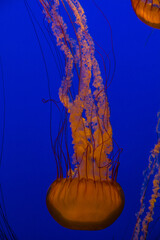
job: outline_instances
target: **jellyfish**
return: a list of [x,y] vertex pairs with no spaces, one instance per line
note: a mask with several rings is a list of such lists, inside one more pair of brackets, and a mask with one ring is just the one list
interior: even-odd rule
[[160,29],[160,1],[158,0],[131,0],[132,4],[132,6],[137,16],[141,21],[150,26],[154,28]]
[[[148,166],[144,173],[144,180],[141,191],[140,205],[140,209],[138,213],[137,214],[137,221],[133,232],[132,239],[136,240],[141,239],[139,240],[143,240],[147,239],[149,223],[153,221],[154,209],[156,205],[157,200],[160,196],[159,192],[160,188],[160,111],[157,115],[158,119],[156,130],[158,138],[158,140],[153,149],[149,157]],[[148,190],[149,182],[152,178],[152,194],[150,198],[149,203],[148,209],[149,210],[145,211],[145,201],[147,190]]]
[[[119,150],[113,157],[113,144],[112,129],[110,121],[110,111],[107,96],[107,88],[103,81],[99,64],[95,56],[95,44],[88,30],[86,16],[84,10],[78,0],[53,0],[55,1],[40,0],[47,20],[50,25],[58,46],[65,56],[65,75],[62,80],[59,90],[59,98],[69,116],[70,127],[72,134],[72,142],[74,151],[71,162],[68,150],[66,156],[61,146],[61,139],[66,126],[64,121],[57,137],[54,152],[58,151],[60,154],[56,156],[57,174],[57,178],[51,185],[47,193],[46,202],[49,212],[54,219],[61,225],[67,228],[79,230],[98,230],[106,228],[114,222],[120,215],[124,207],[124,195],[122,187],[116,182],[119,164]],[[70,37],[69,26],[65,23],[61,13],[65,12],[70,23],[74,33],[74,37]],[[78,79],[77,89],[72,89],[75,72]],[[64,159],[66,168],[66,173],[64,174],[62,162],[62,158]]]

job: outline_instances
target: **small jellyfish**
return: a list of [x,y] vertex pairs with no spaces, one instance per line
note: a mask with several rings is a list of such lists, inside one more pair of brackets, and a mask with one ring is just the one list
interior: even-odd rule
[[160,29],[160,1],[158,0],[131,0],[132,4],[132,6],[137,16],[141,21],[150,26],[154,28]]

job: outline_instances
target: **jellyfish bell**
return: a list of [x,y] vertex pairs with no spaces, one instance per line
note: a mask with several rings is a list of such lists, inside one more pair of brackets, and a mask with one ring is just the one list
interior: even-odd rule
[[124,194],[122,189],[120,185],[115,181],[109,179],[107,180],[94,180],[90,178],[70,178],[64,178],[62,179],[58,179],[52,183],[48,191],[46,201],[48,210],[52,216],[58,223],[64,227],[77,230],[98,230],[103,229],[111,225],[120,215],[123,209],[124,205]]
[[132,6],[138,18],[143,22],[149,26],[155,28],[160,29],[160,1],[158,0],[131,0],[132,4]]
[[103,229],[107,227],[113,223],[120,215],[123,209],[124,205],[124,196],[123,191],[119,184],[111,180],[105,181],[95,181],[91,179],[82,178],[82,179],[75,178],[73,179],[65,179],[60,180],[56,180],[51,186],[48,191],[47,198],[46,200],[48,209],[53,218],[60,224],[65,227],[72,229],[81,230],[98,230]]
[[[116,182],[119,164],[119,150],[114,153],[113,148],[112,128],[110,121],[110,111],[107,96],[106,84],[103,81],[99,64],[95,56],[95,49],[94,42],[88,31],[85,13],[81,5],[78,0],[58,0],[52,1],[44,0],[40,0],[42,5],[48,22],[51,26],[52,32],[56,39],[57,45],[61,50],[65,56],[65,75],[61,82],[59,90],[59,98],[69,118],[74,153],[71,161],[67,143],[66,122],[67,118],[63,121],[53,147],[57,169],[57,178],[51,185],[47,194],[46,201],[49,212],[56,221],[63,226],[71,229],[84,230],[97,230],[106,228],[114,222],[120,215],[124,206],[124,194],[120,185]],[[74,30],[74,38],[73,38],[61,14],[65,12]],[[78,82],[78,89],[76,94],[73,78],[76,71]],[[63,164],[64,163],[66,171],[64,171]],[[68,14],[71,10],[72,14]],[[65,144],[63,145],[63,138]]]

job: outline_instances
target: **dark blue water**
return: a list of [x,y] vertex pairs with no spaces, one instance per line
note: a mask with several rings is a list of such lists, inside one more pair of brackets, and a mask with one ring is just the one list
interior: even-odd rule
[[[0,54],[3,70],[6,104],[4,149],[0,175],[0,179],[4,197],[8,222],[16,234],[17,239],[21,240],[80,239],[88,240],[109,239],[126,240],[130,239],[136,220],[135,214],[139,208],[140,191],[143,180],[142,172],[147,167],[149,155],[157,141],[156,129],[157,119],[157,113],[160,109],[160,74],[159,67],[160,45],[160,31],[152,29],[138,20],[132,9],[130,1],[111,1],[107,0],[97,1],[112,26],[114,50],[116,58],[116,70],[114,78],[108,92],[111,114],[111,122],[113,129],[113,137],[123,150],[120,159],[120,166],[117,180],[123,188],[125,195],[125,206],[122,214],[114,224],[105,230],[94,232],[76,231],[65,229],[53,220],[48,211],[45,202],[47,189],[56,177],[56,171],[54,157],[51,148],[49,133],[49,104],[42,103],[42,98],[49,99],[47,76],[41,49],[36,36],[34,26],[38,35],[48,70],[51,83],[51,96],[58,101],[58,90],[61,80],[57,68],[54,57],[57,59],[57,54],[53,44],[54,58],[39,26],[44,27],[44,16],[36,1],[27,0],[39,24],[37,24],[33,16],[34,27],[22,0],[0,0]],[[86,14],[90,35],[103,47],[106,52],[111,52],[111,35],[108,24],[90,0],[80,0]],[[2,136],[3,124],[3,85],[0,71],[0,136]],[[57,127],[60,120],[57,114],[56,107],[53,107],[53,137],[57,132]],[[152,232],[149,239],[160,239],[157,224],[154,231],[152,226],[148,229]],[[63,68],[64,59],[57,63]],[[113,60],[111,56],[112,65]]]

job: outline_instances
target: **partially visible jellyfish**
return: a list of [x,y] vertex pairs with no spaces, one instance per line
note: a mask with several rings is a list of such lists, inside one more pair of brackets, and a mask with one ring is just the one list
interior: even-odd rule
[[141,21],[150,26],[154,28],[160,29],[160,0],[131,0],[132,4],[132,6],[137,16]]
[[[140,205],[140,209],[138,213],[137,214],[137,221],[133,232],[132,239],[136,240],[141,239],[139,240],[144,240],[147,238],[149,225],[153,220],[154,210],[157,200],[160,196],[159,189],[160,191],[160,111],[157,115],[158,119],[158,121],[156,129],[158,139],[157,143],[151,153],[149,157],[148,167],[144,173],[144,180],[141,191]],[[141,21],[150,26],[154,28],[160,29],[160,0],[131,0],[133,8],[136,14]],[[148,190],[150,181],[152,181],[152,194],[148,203],[149,204],[148,209],[148,211],[146,211],[146,206],[145,202],[146,198],[146,193]]]
[[[52,32],[56,39],[57,45],[61,50],[65,57],[65,76],[63,77],[59,91],[59,98],[69,116],[70,125],[72,134],[74,152],[72,162],[67,148],[65,155],[62,146],[62,140],[66,133],[66,122],[64,121],[58,135],[53,148],[55,154],[57,169],[57,178],[51,185],[48,191],[46,201],[49,212],[56,221],[63,226],[71,229],[86,230],[97,230],[106,228],[114,222],[120,215],[124,206],[124,194],[120,185],[116,182],[119,164],[119,158],[120,150],[113,155],[113,147],[112,128],[110,122],[110,115],[109,104],[107,98],[107,84],[103,82],[99,65],[95,56],[95,48],[93,39],[89,33],[84,10],[78,0],[39,0],[43,7],[43,11],[49,24],[51,25]],[[62,16],[61,13],[65,13],[74,33],[74,38],[70,36],[69,29]],[[78,81],[78,85],[77,89],[73,89],[73,81],[77,77]],[[65,163],[66,171],[64,174],[62,159]],[[67,137],[65,138],[65,143],[67,147]]]
[[[134,230],[133,234],[132,239],[136,240],[140,239],[141,240],[145,240],[147,237],[149,224],[153,221],[154,210],[156,203],[158,197],[159,199],[160,195],[159,191],[160,189],[160,112],[157,114],[158,118],[158,123],[156,128],[157,136],[158,134],[158,139],[157,143],[154,147],[150,154],[149,159],[148,166],[144,173],[144,180],[141,191],[140,208],[140,209],[137,215],[137,221]],[[149,203],[148,209],[146,212],[145,207],[146,209],[145,204],[146,195],[149,185],[149,180],[150,182],[152,177],[153,178],[152,183],[152,194],[150,198]]]

